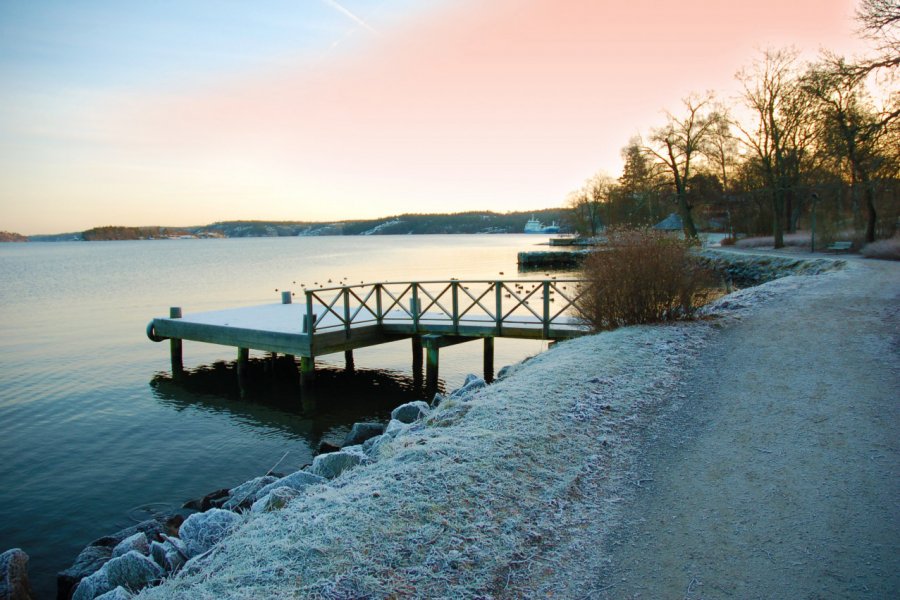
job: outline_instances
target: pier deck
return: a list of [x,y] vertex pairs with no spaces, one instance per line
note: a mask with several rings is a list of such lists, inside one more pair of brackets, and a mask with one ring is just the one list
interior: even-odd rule
[[295,304],[291,292],[282,292],[282,302],[278,303],[182,315],[181,307],[173,307],[168,318],[155,318],[148,324],[147,335],[154,341],[171,340],[172,371],[182,370],[182,340],[238,347],[239,370],[250,349],[301,357],[301,378],[312,380],[315,356],[343,352],[352,369],[352,350],[407,338],[413,339],[413,369],[421,370],[421,350],[427,349],[428,387],[433,388],[437,381],[438,351],[441,347],[481,338],[485,339],[485,375],[488,380],[493,374],[493,337],[558,340],[583,335],[587,330],[575,316],[574,304],[583,292],[583,280],[539,280],[391,282],[308,289],[303,292],[305,302]]

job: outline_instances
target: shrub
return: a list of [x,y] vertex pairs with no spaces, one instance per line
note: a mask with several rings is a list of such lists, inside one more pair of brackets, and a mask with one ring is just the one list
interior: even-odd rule
[[724,238],[720,241],[720,245],[723,246],[733,246],[737,243],[737,239],[738,238],[729,236]]
[[588,282],[588,288],[576,304],[579,316],[596,331],[613,329],[621,326],[687,318],[701,305],[708,295],[713,278],[711,272],[703,268],[690,253],[690,243],[665,233],[643,229],[611,231],[608,235],[609,241],[607,246],[591,254],[585,261],[582,274]]
[[875,241],[864,246],[861,250],[861,254],[868,258],[872,258],[894,260],[900,260],[900,235],[893,238]]

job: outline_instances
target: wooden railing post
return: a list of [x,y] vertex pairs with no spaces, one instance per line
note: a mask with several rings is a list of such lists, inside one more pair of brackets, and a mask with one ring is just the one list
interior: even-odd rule
[[342,289],[344,312],[345,337],[349,339],[351,330],[350,323],[349,288],[345,286]]
[[549,337],[550,317],[550,280],[544,280],[542,286],[543,284],[543,334],[544,338]]
[[383,323],[383,318],[382,289],[382,284],[378,283],[379,284],[375,284],[376,302],[376,320],[378,325],[381,326]]
[[418,299],[418,284],[414,282],[411,285],[412,291],[411,306],[410,306],[413,318],[413,323],[414,331],[418,333],[419,327],[420,307]]
[[452,313],[453,332],[458,334],[459,328],[459,300],[458,296],[459,288],[459,281],[455,280],[451,280]]
[[[307,290],[306,295],[306,313],[304,316],[303,329],[303,333],[307,334],[311,336],[314,332],[315,326],[315,316],[313,313],[313,302],[312,300],[313,292]],[[310,338],[310,343],[312,342],[312,338]]]
[[496,311],[495,315],[496,327],[496,335],[501,335],[502,331],[503,307],[503,281],[495,281],[495,292],[496,300],[495,298]]

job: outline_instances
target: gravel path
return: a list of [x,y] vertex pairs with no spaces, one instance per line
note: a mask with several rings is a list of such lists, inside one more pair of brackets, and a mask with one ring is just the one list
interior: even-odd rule
[[900,361],[898,339],[900,331],[900,264],[854,261],[845,272],[811,280],[791,294],[763,304],[720,332],[687,375],[685,393],[690,400],[661,416],[647,432],[633,469],[642,477],[597,560],[590,561],[598,574],[591,596],[611,598],[900,598],[900,435]]

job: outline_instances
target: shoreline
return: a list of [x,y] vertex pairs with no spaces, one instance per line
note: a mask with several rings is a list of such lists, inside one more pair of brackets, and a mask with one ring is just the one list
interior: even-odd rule
[[512,368],[507,377],[467,398],[444,403],[420,424],[400,433],[378,462],[348,471],[327,485],[317,486],[278,512],[250,515],[218,549],[158,588],[146,589],[141,598],[282,596],[341,597],[349,595],[441,597],[540,595],[541,589],[520,589],[516,586],[532,578],[534,569],[552,569],[552,559],[539,559],[562,542],[560,524],[577,528],[577,516],[565,513],[572,499],[590,494],[605,522],[614,523],[623,498],[635,484],[631,467],[635,442],[658,412],[684,401],[681,391],[685,370],[725,321],[761,302],[803,284],[803,277],[791,277],[728,296],[722,307],[711,307],[725,318],[627,328],[569,341]]
[[[296,547],[286,548],[283,563],[297,569],[296,576],[311,583],[298,587],[301,595],[329,597],[333,585],[351,594],[387,595],[394,589],[395,553],[408,556],[410,565],[432,562],[438,572],[478,570],[481,581],[503,579],[504,585],[485,584],[473,589],[464,577],[442,592],[415,572],[407,573],[411,596],[448,597],[505,594],[513,590],[525,552],[549,545],[559,531],[539,515],[564,510],[566,494],[591,492],[605,499],[609,522],[613,522],[622,491],[627,484],[629,446],[655,412],[678,395],[685,363],[695,358],[719,325],[715,322],[697,321],[621,329],[569,342],[509,368],[509,376],[474,394],[447,401],[423,421],[407,427],[369,464],[349,471],[325,485],[315,486],[280,512],[243,515],[232,538],[161,587],[146,590],[142,598],[193,597],[192,586],[210,580],[209,570],[224,574],[237,567],[242,584],[233,589],[219,581],[210,592],[217,597],[276,596],[297,588],[278,583],[290,579],[287,566],[271,572],[271,539],[278,539],[286,527],[304,532]],[[363,568],[346,558],[360,553],[379,560],[366,559],[365,578],[346,582],[346,573]],[[478,538],[480,528],[493,531],[481,544],[502,543],[486,552],[475,552],[465,540]],[[471,531],[472,505],[489,507],[491,517]],[[428,554],[421,556],[422,534],[408,529],[411,525],[434,534]],[[774,269],[799,268],[792,256],[789,262],[764,263]],[[419,514],[419,520],[404,518],[402,524],[394,523],[394,514]],[[505,481],[503,476],[511,470],[524,481]],[[577,457],[578,451],[595,446],[589,457]],[[318,524],[327,520],[333,532],[322,532]],[[742,303],[731,296],[731,314]],[[458,493],[473,485],[474,497]],[[529,500],[510,507],[513,498]],[[543,397],[535,398],[534,389],[543,389]],[[752,288],[736,295],[752,297]],[[542,423],[534,423],[534,414],[542,414]],[[464,543],[441,542],[446,536]],[[396,547],[395,536],[407,540]],[[237,573],[221,576],[231,581]],[[622,357],[624,347],[634,351]],[[559,463],[559,454],[571,460]]]

